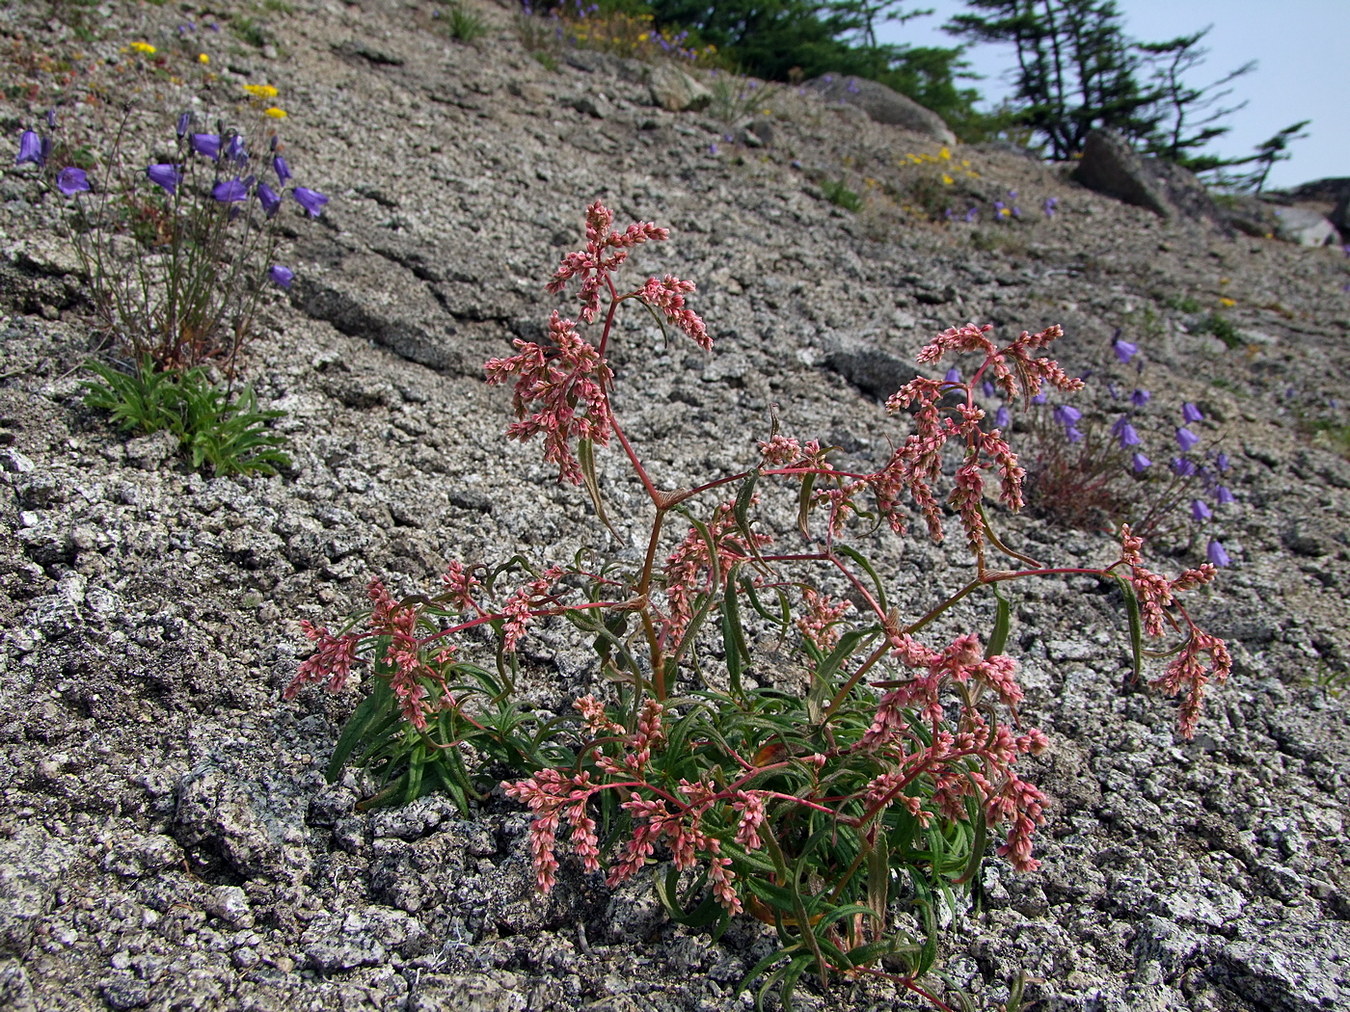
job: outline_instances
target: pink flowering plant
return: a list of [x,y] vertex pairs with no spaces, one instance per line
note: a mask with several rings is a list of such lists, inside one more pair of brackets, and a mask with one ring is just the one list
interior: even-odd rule
[[[1056,326],[997,345],[988,326],[967,325],[940,333],[917,357],[925,367],[963,357],[975,364],[969,380],[916,377],[887,400],[887,412],[902,430],[877,470],[836,468],[830,447],[772,431],[747,469],[688,487],[667,487],[644,463],[615,410],[608,356],[620,307],[637,304],[707,351],[709,330],[687,303],[694,284],[668,275],[625,290],[615,277],[634,246],[667,239],[667,230],[645,222],[614,230],[612,213],[598,202],[586,210],[586,248],[565,256],[547,289],[579,288],[578,320],[554,311],[544,342],[515,341],[515,354],[486,363],[488,383],[513,387],[513,439],[540,440],[561,481],[586,487],[598,521],[609,524],[595,462],[598,449],[617,445],[645,496],[646,547],[639,559],[533,566],[519,556],[497,566],[450,562],[438,593],[395,600],[378,579],[370,583],[371,610],[337,631],[304,623],[314,647],[287,692],[315,682],[340,691],[359,667],[365,694],[338,743],[328,775],[351,763],[369,767],[382,785],[366,804],[404,802],[430,790],[448,790],[467,811],[495,787],[531,810],[530,844],[539,891],[554,889],[563,862],[574,860],[613,886],[649,869],[672,918],[719,932],[736,916],[772,924],[780,944],[743,982],[790,995],[804,973],[821,982],[871,975],[948,1008],[927,975],[935,964],[938,908],[977,881],[987,842],[1018,871],[1034,871],[1033,836],[1045,819],[1045,797],[1023,775],[1024,758],[1047,748],[1047,735],[1021,721],[1017,662],[1005,653],[1011,610],[1002,586],[1041,575],[1088,574],[1120,585],[1138,669],[1151,639],[1171,658],[1154,684],[1181,698],[1180,733],[1193,734],[1207,684],[1229,673],[1227,648],[1194,624],[1180,598],[1216,575],[1210,564],[1168,578],[1145,567],[1140,539],[1123,527],[1113,558],[1098,568],[1044,564],[1007,546],[992,526],[991,513],[1021,508],[1024,470],[974,396],[987,377],[1010,403],[1081,386],[1041,352],[1061,332]],[[862,550],[880,535],[906,537],[915,518],[935,542],[958,526],[974,567],[965,585],[921,614],[905,616],[888,597],[888,581]],[[522,710],[513,696],[518,648],[536,622],[565,618],[596,651],[595,689],[554,716]],[[995,619],[985,639],[970,630],[943,642],[930,628],[959,599],[989,594]],[[796,531],[774,530],[759,507],[768,495],[784,495],[797,509]],[[749,647],[767,632],[782,644],[770,665]],[[775,675],[805,671],[803,686]]]

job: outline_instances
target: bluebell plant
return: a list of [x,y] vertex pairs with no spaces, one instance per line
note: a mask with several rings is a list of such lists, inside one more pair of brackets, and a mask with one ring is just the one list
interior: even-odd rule
[[106,343],[115,356],[142,369],[183,370],[215,362],[233,378],[241,351],[251,336],[262,293],[271,285],[290,289],[295,271],[275,261],[280,238],[278,220],[289,199],[307,218],[319,218],[329,198],[315,189],[291,184],[293,174],[274,131],[255,148],[241,131],[218,124],[212,129],[201,128],[192,112],[177,117],[173,155],[152,157],[135,168],[125,153],[125,120],[108,152],[93,165],[71,166],[57,137],[57,117],[53,111],[46,116],[46,133],[30,128],[20,135],[16,165],[32,164],[67,203],[74,243],[105,330]]

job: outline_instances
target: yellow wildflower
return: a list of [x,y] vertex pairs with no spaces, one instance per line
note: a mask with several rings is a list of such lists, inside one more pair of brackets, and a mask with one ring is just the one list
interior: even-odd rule
[[199,53],[197,57],[197,62],[203,65],[209,64],[210,58],[208,54],[204,53]]
[[646,32],[643,32],[638,35],[638,42],[643,43],[647,42],[650,38],[650,33]]
[[130,48],[135,51],[148,55],[152,55],[157,52],[157,48],[149,43],[142,41],[137,41],[130,44]]
[[1236,305],[1236,300],[1226,297],[1221,297],[1219,300],[1219,304],[1224,308],[1230,308]]
[[944,185],[951,185],[954,183],[954,179],[951,175],[947,173],[942,173],[941,180]]
[[246,84],[242,86],[244,90],[256,97],[266,99],[275,98],[279,93],[275,87],[267,84]]
[[945,161],[951,160],[951,153],[948,147],[944,145],[939,149],[938,158]]
[[264,109],[264,114],[269,117],[276,119],[284,119],[288,115],[285,110],[275,106]]

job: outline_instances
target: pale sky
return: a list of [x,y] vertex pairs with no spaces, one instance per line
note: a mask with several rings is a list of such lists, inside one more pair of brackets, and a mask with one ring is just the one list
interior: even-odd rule
[[[1211,151],[1226,156],[1244,156],[1281,129],[1303,119],[1313,120],[1304,130],[1310,136],[1291,145],[1291,160],[1275,164],[1266,188],[1289,187],[1322,178],[1350,176],[1350,81],[1344,68],[1350,53],[1350,0],[1117,0],[1127,36],[1144,41],[1163,41],[1214,25],[1201,44],[1211,50],[1188,84],[1205,86],[1252,59],[1259,61],[1255,71],[1231,83],[1235,90],[1223,103],[1228,106],[1247,100],[1248,105],[1224,122],[1232,126],[1231,132],[1212,144]],[[888,25],[879,33],[880,41],[922,45],[954,46],[960,41],[938,30],[952,15],[968,11],[962,0],[913,0],[909,9],[933,8],[935,13],[902,26]],[[972,83],[988,101],[1006,94],[1010,88],[1003,75],[1015,65],[1012,45],[973,45],[965,56],[985,79]]]

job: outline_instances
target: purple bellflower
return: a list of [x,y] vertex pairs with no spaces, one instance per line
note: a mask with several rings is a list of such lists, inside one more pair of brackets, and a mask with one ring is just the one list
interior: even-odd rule
[[1148,457],[1141,452],[1136,451],[1132,456],[1131,462],[1132,468],[1135,473],[1141,472],[1150,466],[1152,462]]
[[1060,405],[1053,412],[1055,420],[1066,427],[1071,427],[1082,418],[1081,412],[1077,409],[1068,405]]
[[1136,407],[1144,407],[1151,399],[1151,393],[1145,389],[1137,388],[1132,392],[1131,399],[1131,403]]
[[294,198],[308,214],[312,218],[319,217],[323,208],[329,201],[328,197],[317,191],[304,187],[295,187],[293,191]]
[[959,384],[962,382],[962,376],[959,368],[952,366],[947,372],[944,378],[944,382],[948,383]]
[[1195,474],[1196,469],[1194,463],[1186,458],[1177,456],[1172,458],[1170,465],[1172,471],[1178,476],[1185,477]]
[[222,180],[213,187],[212,196],[216,201],[223,203],[239,202],[248,198],[248,188],[244,182],[238,179]]
[[1213,565],[1220,568],[1227,567],[1231,561],[1227,553],[1221,543],[1214,539],[1210,539],[1208,543],[1206,554],[1209,562]]
[[1138,345],[1132,342],[1127,341],[1117,335],[1112,342],[1112,350],[1120,364],[1125,364],[1129,362],[1138,354],[1139,350]]
[[238,133],[229,134],[224,151],[224,158],[228,161],[232,161],[242,166],[246,163],[248,158],[244,138]]
[[284,157],[280,154],[275,154],[272,160],[273,168],[278,178],[280,184],[284,184],[288,180],[292,178],[292,174]]
[[66,196],[73,196],[78,193],[90,191],[91,187],[86,174],[84,170],[74,167],[65,167],[58,174],[56,184],[58,189]]
[[1187,452],[1194,448],[1200,441],[1200,437],[1187,428],[1183,427],[1176,428],[1176,441],[1183,452]]
[[221,141],[219,135],[202,133],[195,133],[190,135],[190,144],[193,150],[205,157],[216,161],[220,156]]
[[1216,503],[1222,505],[1233,503],[1237,500],[1230,489],[1225,486],[1220,485],[1215,488],[1214,493]]
[[147,177],[154,183],[164,189],[168,194],[173,195],[182,179],[182,172],[176,165],[164,163],[149,166],[146,170]]
[[1116,435],[1122,450],[1132,446],[1138,446],[1142,442],[1135,428],[1127,420],[1120,428]]
[[1190,402],[1183,402],[1182,409],[1183,420],[1188,423],[1200,421],[1204,419],[1204,415],[1194,403]]
[[1215,456],[1215,466],[1218,471],[1222,473],[1227,471],[1231,465],[1228,456],[1222,450]]
[[255,191],[266,216],[270,218],[274,216],[282,202],[282,198],[277,194],[265,183],[259,182]]
[[40,167],[44,164],[45,158],[42,140],[34,130],[25,130],[21,135],[19,145],[19,151],[15,161],[16,165],[32,162]]
[[294,272],[290,269],[282,265],[274,264],[268,268],[268,278],[284,289],[290,289],[294,277]]
[[1212,518],[1212,511],[1208,505],[1202,500],[1198,499],[1192,499],[1190,506],[1190,511],[1193,518],[1198,521],[1205,521]]
[[1010,414],[1006,405],[1000,405],[995,414],[994,422],[996,427],[1005,431],[1011,422]]

